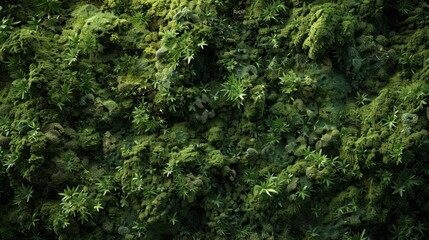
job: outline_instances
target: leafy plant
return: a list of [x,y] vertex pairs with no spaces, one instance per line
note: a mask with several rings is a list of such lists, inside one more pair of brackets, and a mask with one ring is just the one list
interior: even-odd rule
[[[4,40],[12,31],[15,25],[17,25],[21,22],[19,21],[14,21],[14,18],[9,15],[10,16],[4,16],[1,21],[0,24],[0,40]],[[1,7],[0,10],[1,12]]]
[[394,109],[393,113],[389,115],[384,119],[383,118],[384,126],[385,126],[389,128],[389,130],[393,130],[397,125],[397,115],[399,112],[398,110]]
[[135,11],[132,15],[130,19],[131,19],[131,23],[137,25],[145,27],[148,26],[148,25],[150,21],[150,16],[148,14],[141,11]]
[[279,193],[278,190],[280,184],[281,184],[274,175],[275,174],[268,174],[265,181],[262,184],[254,186],[254,192],[255,192],[259,195],[265,194],[269,196],[270,197],[272,197],[271,193],[272,194],[277,194]]
[[96,36],[90,33],[86,33],[88,34],[81,35],[79,39],[79,43],[78,46],[80,51],[84,54],[92,55],[97,51],[99,47],[99,43],[97,41]]
[[396,224],[392,225],[390,231],[393,235],[392,239],[398,240],[407,239],[420,239],[424,238],[425,233],[427,229],[426,228],[421,222],[413,218],[412,216],[408,215],[401,215]]
[[[253,1],[107,0],[93,2],[49,0],[20,1],[4,0],[0,12],[0,179],[3,184],[0,189],[0,234],[2,239],[92,239],[217,239],[425,239],[429,223],[427,219],[429,138],[427,112],[429,67],[426,17],[429,7],[416,1],[396,1],[397,5],[387,1],[301,1],[257,0]],[[404,4],[408,10],[401,13]]]
[[289,199],[292,201],[297,201],[300,197],[300,199],[304,200],[310,197],[311,195],[312,188],[308,185],[304,185],[300,187],[299,187],[297,191],[289,196]]
[[15,167],[19,159],[19,154],[15,153],[11,153],[4,156],[3,161],[3,165],[6,169],[6,171],[7,171],[12,168]]
[[13,89],[15,93],[16,98],[23,100],[30,94],[30,89],[31,85],[26,78],[21,79],[17,80],[16,80],[12,83],[14,87]]
[[269,116],[267,122],[267,123],[269,127],[269,132],[276,134],[286,133],[290,131],[290,126],[283,117],[279,116]]
[[365,228],[362,232],[354,234],[351,235],[353,236],[346,236],[345,239],[350,240],[370,240],[371,238],[367,235],[366,230]]
[[322,150],[320,149],[318,152],[314,151],[309,152],[311,153],[306,154],[305,159],[315,163],[318,168],[324,168],[326,167],[335,165],[335,160],[336,162],[337,157],[336,157],[332,159],[328,158],[326,155],[322,154]]
[[370,101],[370,100],[367,95],[368,94],[363,93],[363,94],[358,92],[356,98],[355,96],[356,102],[356,104],[360,106],[362,106],[366,104],[366,103]]
[[403,150],[404,150],[403,146],[399,144],[400,145],[394,145],[392,151],[391,149],[389,157],[398,165],[401,163],[402,163]]
[[416,186],[418,186],[422,184],[421,179],[420,179],[414,175],[405,174],[407,173],[403,171],[399,179],[392,184],[395,184],[391,187],[394,191],[393,190],[393,194],[397,194],[401,197],[403,197],[405,193],[411,191],[412,188]]
[[240,108],[240,106],[242,106],[246,96],[248,95],[246,93],[247,89],[246,84],[246,80],[244,79],[239,78],[233,75],[230,75],[225,83],[222,84],[222,88],[221,90],[224,94],[227,100],[233,103],[233,106]]
[[143,102],[137,107],[135,107],[132,113],[132,122],[134,127],[137,132],[141,134],[142,133],[155,131],[156,130],[163,126],[164,121],[163,120],[150,115],[147,109],[147,103]]
[[298,85],[301,80],[301,77],[299,76],[294,72],[291,72],[287,73],[283,73],[283,77],[279,77],[280,81],[281,91],[282,93],[288,95],[290,100],[294,100],[293,94],[298,90],[299,85]]
[[102,193],[103,195],[104,196],[111,192],[111,191],[113,188],[111,182],[112,181],[110,177],[109,176],[101,178],[96,184],[97,189],[98,187],[98,191]]
[[14,202],[15,205],[20,206],[24,203],[28,203],[32,197],[34,192],[32,186],[26,186],[23,184],[17,188],[15,193]]
[[[80,188],[79,186],[71,188],[67,186],[63,193],[59,193],[60,196],[62,196],[60,206],[61,204],[62,210],[61,215],[67,219],[73,217],[77,217],[81,223],[89,221],[89,219],[94,211],[98,212],[102,207],[100,202],[96,199],[91,198],[88,191],[87,187]],[[63,226],[63,228],[67,227],[69,221],[65,220]]]
[[286,6],[280,1],[275,1],[265,7],[262,11],[261,15],[261,19],[265,22],[275,21],[278,20],[279,15],[286,10]]
[[57,0],[37,0],[37,7],[39,7],[40,8],[42,13],[53,14],[57,14],[61,13],[61,1]]

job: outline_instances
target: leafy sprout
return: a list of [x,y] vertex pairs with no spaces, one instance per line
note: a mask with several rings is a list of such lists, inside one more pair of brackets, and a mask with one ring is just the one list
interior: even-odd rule
[[394,191],[393,192],[394,195],[397,194],[401,197],[403,197],[405,193],[411,191],[412,188],[416,186],[418,186],[422,184],[422,180],[418,177],[414,175],[410,175],[406,173],[401,173],[398,180],[394,182],[393,186],[391,187]]
[[43,12],[50,14],[57,14],[61,12],[61,1],[57,0],[39,0],[37,6],[41,8]]
[[274,176],[274,174],[268,174],[266,179],[262,184],[258,185],[255,186],[254,189],[258,194],[259,195],[265,194],[271,197],[272,197],[272,194],[278,194],[278,188],[279,182],[277,181],[277,177]]
[[245,80],[237,77],[233,75],[230,75],[225,83],[222,84],[222,91],[227,99],[229,101],[233,103],[233,106],[239,107],[242,106],[244,101],[247,94],[246,93],[247,87],[245,86],[246,82]]
[[293,72],[288,72],[290,73],[283,73],[283,74],[280,78],[279,76],[280,84],[280,88],[282,93],[290,96],[290,99],[293,100],[293,97],[290,95],[294,93],[298,90],[298,84],[301,80],[301,77],[297,75],[297,74]]
[[25,186],[23,183],[21,186],[16,189],[16,191],[14,199],[14,204],[16,205],[20,205],[25,202],[29,202],[33,195],[33,191],[34,193],[32,186]]
[[397,115],[399,112],[398,110],[394,109],[393,113],[389,115],[385,118],[383,119],[384,125],[385,126],[389,128],[389,130],[393,130],[396,126],[397,124]]
[[286,6],[281,2],[283,1],[274,1],[274,2],[265,7],[262,12],[261,17],[264,22],[277,21],[279,18],[280,13],[286,10]]
[[358,92],[355,98],[356,100],[356,104],[360,106],[362,106],[366,104],[366,103],[370,101],[370,100],[367,95],[368,94],[363,93],[363,94]]
[[204,49],[205,46],[207,46],[207,44],[205,40],[203,39],[197,44],[199,48],[200,47],[202,49]]

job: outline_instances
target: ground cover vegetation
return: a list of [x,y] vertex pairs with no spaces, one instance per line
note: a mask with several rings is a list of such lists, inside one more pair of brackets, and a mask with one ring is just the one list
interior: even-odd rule
[[2,0],[0,8],[0,239],[365,239],[429,239],[429,4],[422,0],[306,0],[94,0],[90,1],[62,0]]

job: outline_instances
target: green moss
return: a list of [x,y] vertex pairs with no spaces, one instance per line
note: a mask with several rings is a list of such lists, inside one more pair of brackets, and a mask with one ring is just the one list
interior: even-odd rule
[[344,191],[340,193],[334,198],[330,201],[329,208],[331,209],[331,213],[330,214],[326,216],[325,221],[330,221],[333,219],[331,218],[336,218],[335,215],[336,215],[336,211],[345,205],[351,202],[353,202],[357,204],[357,200],[359,199],[359,191],[356,187],[350,186]]
[[209,142],[210,143],[214,144],[219,143],[225,139],[225,137],[224,132],[222,128],[217,126],[215,126],[209,129],[207,139]]
[[82,148],[86,150],[89,150],[94,149],[101,145],[101,139],[100,134],[95,130],[97,129],[89,127],[83,129],[77,133],[79,142]]
[[11,35],[0,47],[0,58],[2,61],[6,59],[7,56],[11,56],[22,53],[27,54],[35,54],[40,57],[46,59],[52,59],[56,52],[52,49],[58,50],[58,46],[54,47],[54,45],[50,40],[51,35],[46,36],[40,32],[27,28],[22,28],[13,32]]
[[196,148],[196,146],[191,144],[192,145],[185,146],[184,148],[180,149],[176,147],[175,147],[171,150],[173,150],[170,155],[169,166],[182,166],[186,164],[190,164],[201,161],[200,159],[200,155]]
[[206,166],[211,167],[219,167],[224,166],[227,161],[226,156],[224,156],[221,152],[221,151],[215,149],[208,152],[206,161],[208,165]]
[[70,21],[72,28],[73,33],[70,32],[69,36],[73,36],[75,32],[76,33],[81,35],[90,34],[95,34],[100,37],[107,33],[108,33],[120,24],[121,20],[113,14],[109,12],[103,12],[95,6],[90,4],[78,6],[71,14],[73,18]]
[[46,126],[44,131],[47,139],[49,141],[53,144],[56,145],[60,144],[62,141],[62,136],[64,132],[64,128],[58,123],[51,123]]
[[263,115],[265,108],[265,86],[263,85],[257,85],[250,90],[250,98],[254,101],[249,101],[245,104],[244,113],[245,116],[250,119],[260,119]]
[[416,1],[337,1],[279,1],[275,0],[239,1],[166,0],[98,1],[95,5],[74,1],[7,1],[0,8],[0,161],[0,189],[1,233],[4,239],[20,238],[141,239],[328,239],[351,238],[426,239],[422,232],[428,228],[427,171],[429,111],[427,78],[429,74],[426,13],[429,7]]
[[299,176],[305,174],[307,167],[311,166],[309,165],[311,164],[307,161],[303,160],[298,160],[298,161],[291,165],[287,167],[287,171],[295,176]]
[[308,12],[301,8],[294,9],[292,14],[294,21],[301,22],[300,26],[296,28],[292,28],[293,24],[289,24],[282,30],[286,33],[292,32],[292,40],[294,44],[308,51],[309,58],[314,59],[320,58],[327,50],[337,44],[341,45],[348,42],[354,36],[355,26],[357,21],[355,17],[350,14],[345,13],[338,5],[329,3],[324,3],[326,4],[314,5]]
[[178,123],[173,126],[172,125],[171,131],[168,138],[171,141],[175,144],[178,145],[182,145],[187,143],[191,140],[190,139],[195,137],[195,132],[191,129],[190,129],[186,123]]

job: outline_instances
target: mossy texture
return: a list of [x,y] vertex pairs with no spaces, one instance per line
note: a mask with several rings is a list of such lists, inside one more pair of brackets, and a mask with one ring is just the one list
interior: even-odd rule
[[398,0],[393,1],[373,0],[309,1],[251,0],[134,0],[120,1],[5,0],[0,3],[0,239],[323,239],[429,239],[429,31],[428,4],[424,1]]

